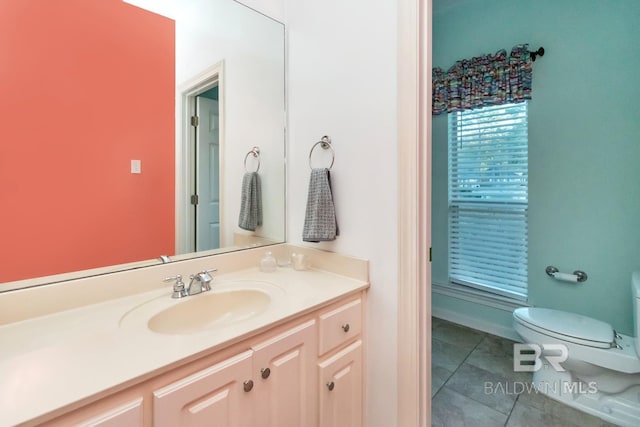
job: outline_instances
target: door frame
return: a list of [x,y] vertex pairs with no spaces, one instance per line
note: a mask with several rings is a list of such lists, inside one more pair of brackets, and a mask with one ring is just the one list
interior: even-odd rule
[[225,98],[225,84],[224,61],[220,61],[178,86],[179,99],[176,106],[177,133],[176,154],[176,254],[192,253],[195,246],[195,221],[191,201],[191,195],[195,194],[196,182],[194,170],[196,157],[195,134],[191,125],[191,118],[195,113],[195,97],[217,85],[219,96],[218,102],[219,112],[219,153],[220,165],[219,178],[220,192],[219,196],[220,208],[220,247],[226,246],[222,232],[225,222],[223,206],[224,192],[224,170],[225,126],[224,114]]
[[431,265],[429,258],[431,243],[431,60],[432,0],[399,0],[398,5],[398,193],[398,360],[397,426],[427,427],[431,425]]

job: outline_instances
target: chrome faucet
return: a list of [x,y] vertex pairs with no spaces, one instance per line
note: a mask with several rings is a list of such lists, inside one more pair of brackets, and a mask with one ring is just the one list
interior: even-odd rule
[[211,282],[214,280],[210,273],[216,272],[218,269],[212,269],[210,270],[204,270],[194,275],[191,275],[189,285],[185,286],[181,275],[174,276],[166,278],[162,281],[166,282],[175,281],[173,288],[172,298],[182,298],[188,296],[194,295],[211,290]]
[[216,272],[218,269],[213,269],[209,270],[204,270],[194,275],[190,275],[190,282],[187,291],[189,295],[194,295],[202,292],[206,292],[211,290],[211,283],[213,279],[210,273]]

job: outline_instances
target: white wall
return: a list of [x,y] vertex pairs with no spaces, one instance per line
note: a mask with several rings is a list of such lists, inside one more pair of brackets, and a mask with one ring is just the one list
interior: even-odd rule
[[369,259],[371,282],[368,327],[368,356],[366,364],[367,402],[367,426],[387,427],[396,425],[397,407],[397,146],[396,70],[397,58],[397,2],[393,0],[285,0],[285,14],[288,36],[288,155],[287,240],[294,244],[303,244],[301,238],[306,202],[309,169],[307,161],[311,146],[327,133],[332,139],[337,158],[331,174],[338,220],[341,234],[334,242],[305,245]]
[[[397,354],[397,274],[397,105],[397,1],[390,0],[241,0],[245,4],[286,24],[288,49],[287,56],[288,127],[287,168],[287,241],[293,244],[304,245],[369,259],[371,284],[369,295],[367,359],[366,363],[367,427],[389,427],[397,424],[397,366],[402,357]],[[326,134],[332,138],[336,154],[336,160],[331,174],[341,235],[333,242],[318,244],[303,243],[301,238],[309,177],[308,156],[311,146]]]

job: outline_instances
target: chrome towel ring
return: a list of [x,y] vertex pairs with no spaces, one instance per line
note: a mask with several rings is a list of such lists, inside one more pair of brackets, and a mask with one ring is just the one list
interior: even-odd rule
[[310,151],[308,160],[310,169],[313,169],[311,156],[315,148],[319,145],[324,149],[328,149],[331,150],[332,157],[331,162],[328,168],[330,170],[334,164],[335,158],[335,152],[332,146],[330,137],[325,135],[321,139],[321,140],[315,143],[312,147]]
[[247,160],[250,155],[257,159],[257,166],[255,171],[253,172],[258,172],[260,167],[260,149],[258,146],[254,146],[246,155],[244,159],[244,166],[245,172],[249,172],[247,169]]

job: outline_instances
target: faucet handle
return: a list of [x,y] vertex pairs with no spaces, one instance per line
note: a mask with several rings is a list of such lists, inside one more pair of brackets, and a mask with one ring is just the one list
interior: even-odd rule
[[217,269],[210,269],[208,270],[204,270],[199,273],[202,282],[203,281],[209,282],[213,280],[213,278],[211,274],[208,273],[213,273],[217,272]]
[[176,298],[176,299],[188,296],[187,290],[185,289],[185,285],[180,274],[175,276],[168,277],[164,279],[163,278],[163,282],[169,282],[174,281],[172,298]]
[[[202,292],[210,291],[211,289],[210,283],[212,282],[213,278],[211,274],[208,273],[213,273],[217,271],[217,269],[210,269],[208,270],[203,270],[196,274],[195,278],[196,276],[201,285]],[[192,276],[192,280],[193,278],[195,276]]]

